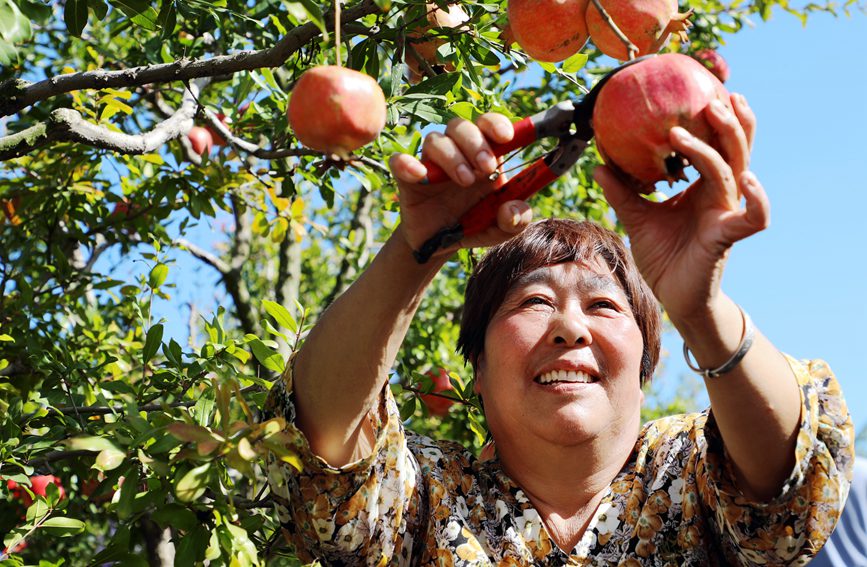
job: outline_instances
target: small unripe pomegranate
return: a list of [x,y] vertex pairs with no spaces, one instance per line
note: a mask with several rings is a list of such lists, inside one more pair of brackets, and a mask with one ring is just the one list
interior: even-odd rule
[[[679,35],[682,41],[686,41],[686,29],[692,25],[687,18],[693,12],[679,13],[677,0],[600,0],[600,4],[620,30],[638,49],[637,56],[658,52],[672,33]],[[596,6],[590,1],[586,14],[586,24],[592,42],[602,53],[620,60],[625,60],[630,58],[627,46],[617,35]]]
[[193,126],[186,135],[191,145],[194,152],[199,155],[209,154],[213,145],[213,139],[209,130],[199,126]]
[[376,81],[366,74],[340,66],[317,66],[305,71],[294,87],[287,112],[289,123],[297,139],[308,148],[346,158],[355,150],[374,140],[385,125],[386,117],[386,104],[384,94]]
[[669,133],[672,127],[681,126],[697,137],[714,147],[718,146],[715,132],[705,118],[705,109],[712,100],[717,99],[731,109],[729,93],[718,79],[699,62],[686,55],[671,53],[660,55],[638,62],[615,73],[600,90],[594,109],[592,120],[597,146],[605,161],[652,191],[652,184],[660,180],[686,179],[682,170],[688,164],[683,156],[675,152],[669,141]]
[[562,61],[580,51],[588,39],[588,34],[585,15],[590,0],[508,0],[508,14],[509,24],[515,40],[530,57],[539,61],[554,62]]
[[[459,4],[450,4],[447,11],[439,8],[436,3],[429,3],[425,5],[426,15],[426,24],[413,30],[408,35],[415,50],[430,66],[441,65],[437,59],[437,49],[446,43],[446,39],[430,35],[427,32],[435,28],[458,28],[470,19],[468,15]],[[421,67],[413,55],[406,55],[406,62],[410,70],[410,75],[419,77],[424,76]],[[452,63],[443,63],[444,70],[450,72],[456,70]]]
[[730,71],[729,66],[725,59],[716,51],[712,49],[702,49],[692,56],[700,62],[723,83],[727,81],[730,75]]
[[[428,394],[421,394],[420,397],[427,407],[430,414],[441,417],[446,415],[449,409],[455,402],[444,397]],[[434,386],[432,392],[436,394],[453,389],[447,370],[441,367],[437,373],[432,371],[427,374],[432,380]]]

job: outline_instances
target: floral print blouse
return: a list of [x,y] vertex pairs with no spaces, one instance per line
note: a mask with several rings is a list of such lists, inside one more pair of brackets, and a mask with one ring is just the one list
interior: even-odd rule
[[754,503],[739,493],[711,412],[671,416],[648,423],[642,429],[629,460],[610,485],[579,543],[571,550],[560,549],[551,538],[539,514],[520,487],[507,476],[496,459],[482,462],[458,443],[434,440],[404,430],[388,386],[383,391],[378,408],[369,414],[377,437],[371,456],[337,469],[312,453],[305,437],[292,423],[295,417],[289,372],[272,389],[265,411],[288,420],[287,432],[304,465],[301,471],[273,457],[267,473],[284,535],[301,559],[331,565],[507,566],[618,565],[627,566],[806,565],[831,533],[845,501],[853,462],[854,432],[838,383],[824,361],[799,362],[789,358],[800,386],[802,406],[796,465],[778,497],[767,503]]

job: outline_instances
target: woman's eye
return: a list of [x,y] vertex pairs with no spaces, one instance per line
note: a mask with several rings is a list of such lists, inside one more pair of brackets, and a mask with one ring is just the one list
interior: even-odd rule
[[593,307],[597,308],[606,309],[615,309],[616,307],[614,303],[610,301],[606,300],[599,300],[593,303]]
[[542,305],[548,305],[550,304],[548,300],[541,297],[535,296],[529,298],[525,300],[523,304],[527,306]]

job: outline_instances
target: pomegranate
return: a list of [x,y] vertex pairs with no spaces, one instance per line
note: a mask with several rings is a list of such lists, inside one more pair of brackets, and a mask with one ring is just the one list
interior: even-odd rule
[[508,16],[510,28],[515,40],[529,56],[539,61],[556,62],[564,60],[581,50],[588,38],[588,34],[585,15],[590,0],[508,0]]
[[[458,28],[470,19],[468,15],[458,4],[450,4],[447,11],[438,7],[436,3],[429,3],[425,5],[426,15],[426,24],[410,32],[408,36],[417,54],[431,66],[442,65],[444,70],[450,72],[456,68],[450,63],[439,63],[437,56],[437,49],[447,42],[444,38],[435,36],[428,33],[431,29],[440,28]],[[423,74],[420,63],[411,55],[407,55],[406,62],[410,70],[410,78],[421,78]]]
[[712,100],[717,99],[731,109],[729,94],[720,81],[698,61],[686,55],[672,53],[655,56],[626,67],[615,73],[601,89],[595,104],[592,120],[597,146],[605,161],[643,185],[649,185],[648,193],[656,181],[684,179],[683,169],[688,164],[683,156],[675,152],[669,142],[669,130],[675,126],[681,126],[712,146],[718,147],[715,132],[705,118],[704,110]]
[[692,55],[706,67],[723,83],[727,81],[730,75],[730,70],[727,62],[718,52],[712,49],[703,49]]
[[[31,485],[30,490],[34,495],[45,497],[47,492],[47,485],[53,483],[58,487],[60,500],[65,497],[65,491],[59,478],[53,475],[39,475],[30,477]],[[13,480],[7,480],[7,487],[15,498],[19,499],[28,508],[33,501],[30,495],[23,487]]]
[[[446,415],[450,407],[454,404],[453,400],[446,399],[445,397],[428,394],[421,394],[420,397],[427,407],[430,414],[441,417]],[[431,371],[426,374],[432,379],[434,386],[432,392],[436,394],[453,389],[447,370],[441,367],[437,373]]]
[[[212,137],[213,145],[218,146],[226,146],[226,140],[222,135],[209,125],[204,126],[211,136]],[[225,114],[221,113],[215,113],[216,118],[225,126],[228,128],[231,121]]]
[[683,42],[687,40],[685,30],[692,25],[688,18],[693,12],[679,13],[677,0],[600,0],[600,4],[620,31],[638,48],[637,53],[630,54],[624,42],[618,36],[593,2],[588,6],[586,14],[586,24],[591,40],[602,53],[620,60],[626,60],[638,56],[657,52],[665,43],[671,33],[677,34]]
[[375,80],[366,74],[340,66],[318,66],[305,71],[294,87],[287,111],[289,123],[297,139],[308,148],[345,158],[352,152],[375,139],[384,126],[386,119],[386,104],[384,94]]
[[193,151],[199,155],[209,154],[213,145],[213,139],[209,130],[199,126],[193,126],[186,135],[192,147]]

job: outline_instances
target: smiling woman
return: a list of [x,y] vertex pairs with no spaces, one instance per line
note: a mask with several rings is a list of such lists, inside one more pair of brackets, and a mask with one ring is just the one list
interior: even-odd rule
[[[513,137],[511,124],[503,115],[483,115],[476,124],[454,120],[443,135],[428,135],[423,155],[451,174],[447,182],[425,185],[426,168],[414,156],[396,155],[390,163],[401,193],[401,223],[364,274],[325,312],[270,395],[267,412],[287,419],[287,434],[303,462],[301,471],[275,460],[268,471],[282,526],[302,559],[336,564],[401,565],[550,565],[585,564],[652,565],[787,564],[811,558],[825,542],[841,510],[852,462],[852,427],[836,380],[824,362],[800,362],[779,353],[719,286],[731,244],[765,228],[770,209],[763,188],[746,168],[755,119],[742,97],[732,97],[732,111],[710,107],[706,115],[722,142],[716,151],[680,128],[671,129],[671,145],[695,164],[702,177],[680,195],[663,203],[649,202],[603,167],[595,175],[630,236],[630,251],[617,234],[589,222],[549,219],[533,224],[526,202],[504,202],[492,227],[459,246],[495,245],[477,265],[467,287],[459,348],[472,367],[497,454],[483,462],[462,446],[405,432],[386,379],[422,296],[451,251],[436,254],[428,264],[416,263],[413,253],[440,227],[447,226],[497,186],[487,177],[493,168],[488,140],[504,143]],[[641,385],[652,377],[660,351],[660,302],[702,370],[711,407],[700,413],[666,417],[640,427]]]

